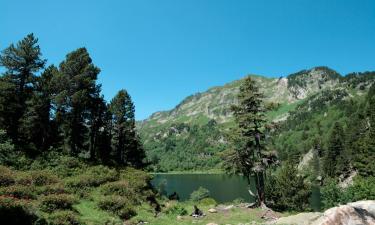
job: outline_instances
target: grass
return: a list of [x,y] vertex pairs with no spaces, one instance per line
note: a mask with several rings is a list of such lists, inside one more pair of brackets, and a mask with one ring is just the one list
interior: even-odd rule
[[[261,209],[251,209],[235,207],[231,209],[224,211],[220,211],[217,213],[209,213],[208,210],[214,206],[197,206],[207,215],[202,218],[194,218],[188,215],[182,216],[178,216],[178,214],[168,214],[164,212],[157,217],[154,216],[154,215],[148,206],[143,205],[142,207],[138,208],[138,215],[130,220],[134,223],[142,221],[148,222],[149,224],[156,225],[173,225],[177,224],[182,225],[190,225],[192,224],[205,225],[209,223],[224,224],[231,224],[250,223],[255,222],[260,224],[264,222],[264,220],[260,218],[262,214]],[[171,204],[177,204],[181,206],[186,209],[189,215],[193,210],[194,202],[184,202],[174,203],[170,203]]]
[[98,209],[98,208],[95,202],[87,200],[81,200],[80,203],[74,206],[74,209],[78,211],[80,215],[81,220],[86,224],[89,225],[95,225],[104,224],[108,222],[111,222],[111,224],[121,224],[121,220],[116,216],[111,214],[111,213]]

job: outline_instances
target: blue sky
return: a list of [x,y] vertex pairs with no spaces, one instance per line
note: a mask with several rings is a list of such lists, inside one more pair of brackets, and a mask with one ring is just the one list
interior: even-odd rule
[[172,108],[188,95],[238,79],[250,73],[277,77],[320,65],[326,65],[343,74],[355,71],[375,70],[375,0],[262,0],[148,0],[118,1],[70,0],[59,1],[43,0],[0,0],[0,48],[3,49],[13,42],[20,40],[27,34],[32,32],[38,37],[43,54],[50,64],[59,64],[68,52],[83,46],[87,47],[94,62],[102,71],[99,78],[106,100],[110,99],[122,88],[127,89],[136,103],[136,119],[144,119],[153,112]]

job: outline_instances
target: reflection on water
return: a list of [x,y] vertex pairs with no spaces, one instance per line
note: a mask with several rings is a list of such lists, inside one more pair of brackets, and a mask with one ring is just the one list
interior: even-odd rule
[[[152,181],[153,186],[160,191],[163,195],[169,195],[175,192],[180,196],[180,200],[185,200],[189,199],[191,193],[196,190],[200,187],[203,187],[209,190],[211,197],[215,199],[219,203],[229,202],[239,198],[241,198],[248,202],[252,202],[255,200],[248,194],[248,187],[246,179],[240,176],[232,176],[225,174],[157,174]],[[253,192],[256,188],[252,187]]]
[[[208,189],[212,198],[213,198],[220,203],[230,202],[236,199],[241,198],[248,202],[254,202],[254,198],[248,193],[248,187],[246,179],[240,176],[232,176],[225,174],[155,174],[151,184],[162,194],[166,196],[170,195],[176,192],[180,198],[180,200],[188,200],[191,193],[201,187]],[[310,201],[311,208],[315,211],[320,211],[321,204],[320,195],[320,190],[318,184],[312,188],[312,194]],[[254,182],[252,182],[251,189],[254,194],[255,190]]]

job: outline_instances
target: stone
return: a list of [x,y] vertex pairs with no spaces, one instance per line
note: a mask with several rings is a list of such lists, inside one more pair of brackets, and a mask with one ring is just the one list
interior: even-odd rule
[[215,210],[217,209],[212,208],[208,209],[208,212],[211,213],[217,213],[219,211]]
[[280,218],[275,221],[270,222],[267,224],[275,224],[306,225],[360,225],[375,225],[375,200],[369,200],[367,201],[361,201],[350,203],[336,207],[331,208],[327,210],[323,213],[301,213],[296,215],[285,217]]

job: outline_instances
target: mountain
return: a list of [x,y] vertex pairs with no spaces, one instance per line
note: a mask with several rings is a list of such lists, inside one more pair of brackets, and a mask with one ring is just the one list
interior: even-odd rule
[[[233,123],[233,118],[229,107],[236,103],[236,97],[243,79],[221,86],[211,88],[205,92],[195,94],[186,98],[172,110],[153,113],[148,119],[138,122],[137,126],[144,144],[149,160],[153,161],[154,170],[159,171],[194,170],[203,170],[219,168],[221,161],[221,154],[226,148],[226,134]],[[327,112],[345,111],[345,109],[336,109],[335,105],[350,101],[359,103],[375,79],[375,72],[354,73],[343,76],[328,67],[316,67],[308,70],[303,70],[285,77],[273,78],[256,75],[250,75],[255,79],[264,95],[265,104],[268,109],[267,118],[276,127],[272,143],[272,147],[279,151],[283,157],[288,157],[292,151],[297,158],[309,150],[312,144],[304,141],[298,141],[292,144],[290,142],[307,135],[306,127],[300,128],[301,124],[310,124],[315,117],[322,116],[323,130],[328,131],[334,120],[343,118],[338,118],[332,115],[328,116]],[[300,120],[309,114],[306,120]]]

